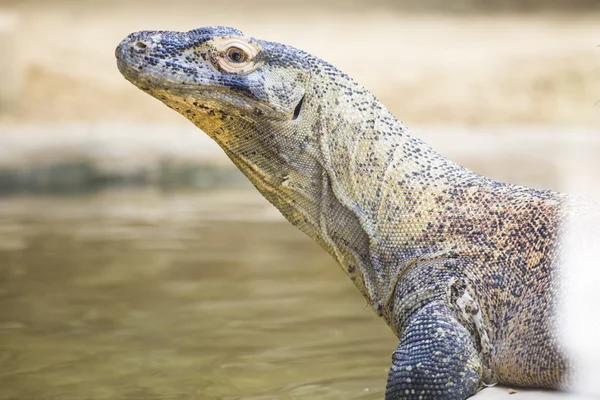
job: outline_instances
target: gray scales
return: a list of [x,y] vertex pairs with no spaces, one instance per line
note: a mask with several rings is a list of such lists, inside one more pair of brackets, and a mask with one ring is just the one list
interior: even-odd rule
[[478,175],[441,156],[408,131],[372,94],[327,62],[287,45],[254,39],[230,27],[208,27],[185,32],[148,31],[131,34],[116,49],[119,71],[133,84],[188,118],[219,144],[233,162],[288,221],[321,245],[338,263],[373,308],[399,338],[388,377],[386,399],[465,399],[487,385],[498,383],[528,387],[565,388],[571,378],[571,363],[560,343],[557,331],[559,241],[568,197],[562,194],[496,182]]

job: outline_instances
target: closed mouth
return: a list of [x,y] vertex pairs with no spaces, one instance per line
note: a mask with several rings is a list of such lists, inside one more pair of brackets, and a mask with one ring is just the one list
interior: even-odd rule
[[232,106],[237,110],[243,110],[245,114],[249,114],[258,115],[262,117],[280,120],[290,120],[294,119],[294,115],[289,115],[275,108],[270,104],[256,100],[242,92],[236,92],[228,88],[213,84],[210,82],[194,82],[192,83],[169,80],[162,77],[159,79],[150,71],[145,71],[143,68],[137,67],[125,61],[121,58],[117,56],[117,64],[121,73],[126,79],[139,88],[144,91],[149,92],[153,90],[164,91],[172,95],[185,99],[192,98],[195,103],[202,104],[205,102],[212,103],[217,102]]

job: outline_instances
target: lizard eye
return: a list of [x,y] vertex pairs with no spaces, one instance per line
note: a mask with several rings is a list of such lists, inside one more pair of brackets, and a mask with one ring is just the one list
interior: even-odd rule
[[233,46],[226,50],[226,56],[230,62],[240,64],[238,63],[243,63],[248,59],[248,55],[241,49],[237,47]]
[[257,58],[260,48],[257,44],[249,41],[245,38],[239,37],[228,37],[217,39],[214,43],[213,63],[218,68],[227,72],[244,75],[253,71],[258,67]]

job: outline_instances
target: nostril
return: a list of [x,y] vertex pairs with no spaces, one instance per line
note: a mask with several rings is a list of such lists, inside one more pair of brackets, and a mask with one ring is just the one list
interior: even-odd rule
[[139,52],[143,52],[147,49],[148,45],[146,42],[142,41],[136,41],[133,45],[134,49]]

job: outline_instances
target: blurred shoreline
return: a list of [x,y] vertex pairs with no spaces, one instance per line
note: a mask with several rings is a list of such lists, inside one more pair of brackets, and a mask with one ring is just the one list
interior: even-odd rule
[[[84,193],[105,188],[129,186],[136,187],[156,187],[164,190],[186,188],[206,189],[229,188],[251,188],[250,184],[212,140],[192,125],[90,124],[32,125],[0,127],[0,136],[3,144],[0,148],[0,195],[23,193]],[[600,151],[600,137],[594,129],[540,126],[534,127],[504,127],[472,128],[457,126],[424,126],[415,128],[414,133],[443,155],[476,172],[501,181],[546,189],[563,190],[569,187],[568,172],[573,169],[595,171],[600,169],[600,161],[596,156]]]

